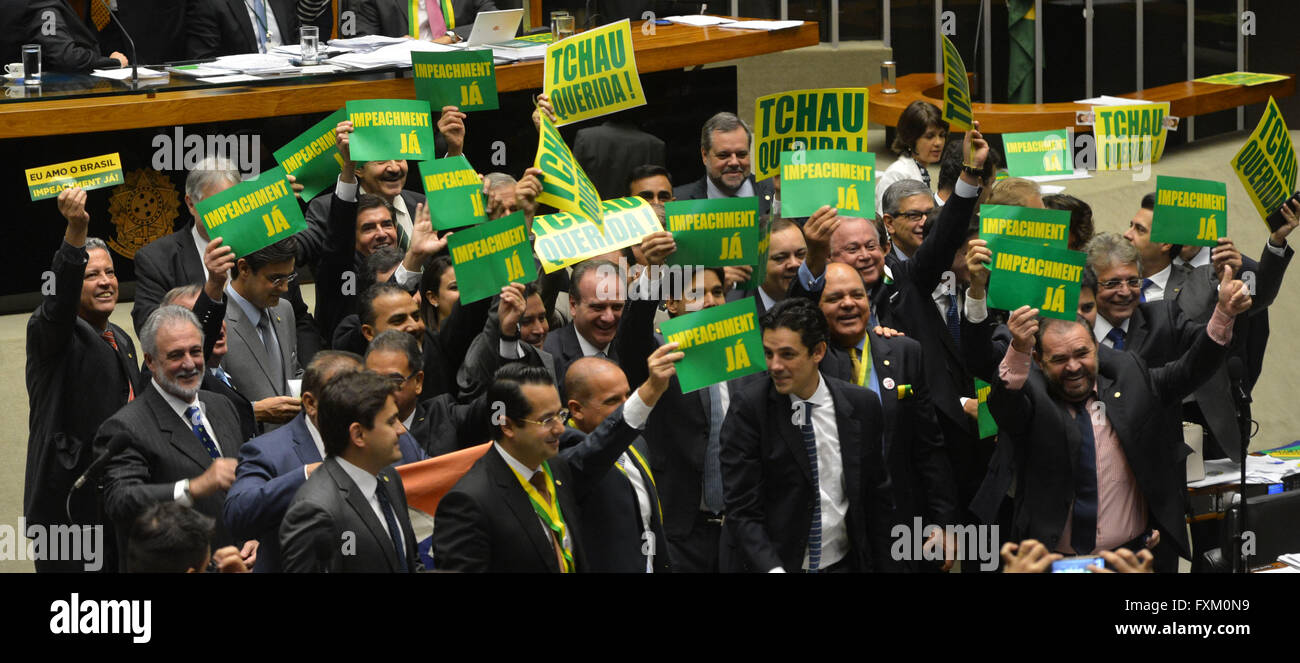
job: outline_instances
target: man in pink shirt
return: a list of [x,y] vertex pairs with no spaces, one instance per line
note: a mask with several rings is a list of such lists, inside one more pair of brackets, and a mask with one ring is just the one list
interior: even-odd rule
[[[1037,317],[1038,311],[1025,306],[1014,311],[1007,323],[1013,339],[999,367],[999,375],[987,402],[1003,436],[998,444],[1012,444],[1017,476],[1013,539],[1035,538],[1062,554],[1087,554],[1104,549],[1156,547],[1163,531],[1168,544],[1156,549],[1158,568],[1176,568],[1174,553],[1189,558],[1181,495],[1183,479],[1176,471],[1180,440],[1164,435],[1152,413],[1183,398],[1212,375],[1224,358],[1234,318],[1251,307],[1249,291],[1228,269],[1222,275],[1217,306],[1205,332],[1181,359],[1151,370],[1135,356],[1098,345],[1089,327],[1079,322]],[[990,343],[992,326],[986,323],[980,339]],[[971,315],[971,322],[982,322],[986,316]]]

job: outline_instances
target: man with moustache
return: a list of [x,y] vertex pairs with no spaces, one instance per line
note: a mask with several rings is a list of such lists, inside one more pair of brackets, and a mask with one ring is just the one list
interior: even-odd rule
[[134,520],[155,502],[175,501],[219,520],[213,542],[216,547],[238,544],[247,566],[255,564],[257,541],[235,541],[219,519],[226,492],[234,478],[236,461],[241,443],[238,413],[225,397],[199,390],[204,375],[203,338],[199,322],[192,312],[175,305],[158,308],[142,326],[141,345],[153,380],[134,400],[103,424],[95,437],[95,449],[110,456],[104,471],[104,510],[117,526],[119,542],[123,544]]
[[[68,223],[51,265],[54,292],[46,295],[27,323],[25,379],[29,401],[29,428],[22,514],[29,525],[89,527],[100,522],[93,483],[69,495],[73,483],[92,463],[91,443],[100,425],[136,396],[133,385],[138,375],[135,348],[128,333],[109,321],[118,299],[118,283],[111,255],[104,241],[87,236],[90,217],[85,208],[87,193],[78,187],[61,191],[56,205]],[[34,561],[37,572],[76,572],[85,570],[85,562],[38,559]],[[103,567],[111,571],[117,564],[115,546],[108,545]]]

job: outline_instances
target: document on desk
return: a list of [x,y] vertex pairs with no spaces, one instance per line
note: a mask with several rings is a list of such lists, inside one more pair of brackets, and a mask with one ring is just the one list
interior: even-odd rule
[[1142,99],[1135,99],[1116,97],[1107,95],[1103,95],[1098,97],[1074,101],[1073,103],[1085,105],[1098,106],[1132,105],[1147,104],[1155,103],[1154,102]]
[[284,73],[296,71],[289,58],[283,55],[253,53],[218,57],[214,62],[204,63],[204,67],[211,69],[219,69],[250,74],[261,74]]
[[[126,68],[94,70],[91,75],[97,77],[121,81],[130,80],[133,75],[133,71],[131,67],[124,67]],[[141,79],[161,79],[170,77],[167,72],[143,67],[138,67],[138,77]]]
[[717,26],[723,29],[734,29],[764,31],[774,31],[795,28],[802,25],[804,21],[796,20],[753,20],[749,21],[735,21]]
[[259,81],[264,79],[246,74],[229,74],[227,75],[222,75],[196,78],[199,82],[214,84],[221,84],[238,82]]
[[368,52],[354,52],[334,57],[327,63],[357,69],[370,69],[397,66],[411,66],[411,53],[416,51],[423,52],[443,52],[457,50],[449,45],[406,39],[398,43],[391,44]]
[[350,38],[333,39],[326,42],[329,46],[345,50],[362,51],[376,49],[385,46],[411,40],[407,37],[389,37],[381,35],[367,35]]
[[671,16],[664,19],[673,23],[697,27],[704,27],[735,23],[734,19],[723,17],[703,15],[690,15],[686,16]]

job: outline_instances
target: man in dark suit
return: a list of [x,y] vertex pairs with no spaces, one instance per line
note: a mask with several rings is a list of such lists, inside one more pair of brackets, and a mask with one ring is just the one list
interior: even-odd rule
[[605,357],[619,362],[618,350],[614,340],[619,331],[625,305],[625,291],[617,266],[606,260],[594,259],[581,262],[573,269],[569,301],[571,320],[567,325],[546,335],[544,349],[555,357],[556,376],[564,376],[569,364],[579,358],[593,356]]
[[[186,13],[187,45],[187,58],[192,59],[213,58],[218,56],[268,52],[276,46],[298,43],[299,23],[294,0],[188,0]],[[322,43],[329,38],[327,32],[321,39]]]
[[[78,188],[62,191],[56,204],[69,224],[51,265],[54,293],[47,293],[27,323],[25,380],[29,399],[29,430],[22,514],[30,525],[78,525],[87,527],[101,522],[93,484],[72,494],[71,502],[65,502],[75,479],[87,469],[93,458],[90,445],[99,426],[133,398],[138,371],[135,349],[128,333],[108,320],[117,303],[118,285],[111,254],[102,240],[86,237],[90,216],[85,210],[86,192]],[[84,563],[35,560],[36,571],[82,571]],[[116,569],[116,548],[110,545],[101,568]]]
[[[191,219],[182,228],[151,242],[137,252],[134,258],[137,283],[132,311],[133,324],[138,334],[143,323],[158,305],[164,294],[173,288],[189,284],[205,284],[210,274],[205,261],[205,253],[211,241],[205,228],[198,218],[196,204],[241,182],[241,178],[234,164],[227,159],[210,157],[203,160],[187,175],[185,203]],[[319,330],[304,301],[298,284],[295,280],[290,285],[286,298],[293,307],[300,360],[306,362],[322,345]],[[299,261],[311,264],[314,260],[306,242],[300,242]],[[258,408],[259,422],[265,415],[262,408]],[[295,237],[305,237],[305,231]]]
[[[147,319],[140,337],[145,358],[153,379],[137,398],[101,425],[95,439],[96,450],[109,455],[104,478],[104,504],[106,513],[117,524],[119,540],[124,539],[136,518],[151,504],[172,500],[219,519],[225,492],[233,481],[236,461],[241,443],[238,413],[225,397],[200,391],[203,372],[203,339],[200,325],[193,313],[177,305],[160,308]],[[243,545],[241,552],[248,565],[255,563],[257,542],[237,540],[219,523],[213,540],[217,548],[236,543]]]
[[727,302],[753,296],[759,317],[777,303],[785,299],[807,255],[807,246],[802,232],[798,226],[788,219],[777,219],[772,222],[767,249],[767,262],[764,282],[757,288],[749,290],[732,289],[727,294]]
[[752,134],[748,126],[733,113],[721,112],[707,120],[701,131],[701,156],[706,171],[705,177],[677,188],[675,192],[677,200],[709,199],[729,197],[758,197],[760,217],[769,214],[775,188],[771,178],[755,183],[751,170],[751,151]]
[[[241,448],[238,468],[223,509],[224,522],[237,537],[256,538],[262,542],[254,572],[277,572],[281,570],[279,527],[296,492],[320,465],[325,456],[319,423],[320,393],[335,377],[344,373],[362,370],[364,361],[355,354],[331,350],[318,353],[304,373],[302,400],[304,410],[287,425],[249,441]],[[427,457],[409,434],[404,433],[398,438],[403,463],[415,462]]]
[[592,569],[584,553],[585,542],[579,501],[585,498],[631,444],[675,373],[675,362],[682,357],[673,344],[654,352],[648,363],[650,378],[582,443],[559,453],[559,441],[567,414],[549,374],[543,368],[514,363],[500,369],[486,396],[488,401],[504,403],[504,412],[493,432],[494,445],[438,504],[433,535],[433,559],[438,570],[470,572],[584,572]]
[[258,407],[260,401],[266,401],[266,414],[259,418],[265,422],[264,430],[286,423],[297,414],[301,406],[299,399],[291,395],[288,381],[300,379],[302,371],[297,355],[294,314],[290,303],[282,298],[296,274],[294,270],[296,247],[292,236],[237,259],[234,278],[227,284],[224,294],[231,299],[226,308],[225,320],[230,333],[224,367],[234,387]]
[[[100,46],[95,35],[69,5],[65,0],[32,0],[28,5],[25,27],[27,38],[23,43],[37,43],[41,45],[42,69],[49,72],[88,73],[93,69],[111,69],[128,66],[128,58],[120,52],[114,52],[107,56],[101,55]],[[54,18],[53,25],[49,20],[50,16]]]
[[327,455],[294,496],[279,531],[285,572],[338,572],[409,573],[421,570],[401,477],[389,466],[403,458],[398,439],[405,431],[398,417],[391,381],[372,372],[345,372],[323,387],[318,412],[321,439]]
[[535,281],[528,284],[513,284],[503,287],[497,311],[491,312],[482,332],[473,340],[457,373],[457,400],[467,402],[486,391],[496,370],[511,357],[500,355],[504,343],[516,347],[514,355],[529,364],[545,367],[557,383],[564,377],[555,373],[555,357],[543,348],[549,330],[549,326],[539,284]]
[[[617,460],[615,470],[606,474],[579,503],[590,571],[599,572],[638,573],[668,572],[670,567],[663,530],[662,513],[652,471],[646,458],[648,451],[644,438],[639,436]],[[561,446],[567,448],[581,442],[627,400],[630,390],[624,372],[612,361],[596,358],[582,358],[571,364],[565,379],[571,422],[561,440]]]
[[[978,440],[974,385],[948,318],[940,313],[935,291],[945,284],[945,273],[953,272],[953,262],[964,242],[980,192],[982,167],[990,148],[977,130],[966,133],[964,140],[974,166],[960,176],[952,194],[935,219],[929,221],[930,229],[912,259],[886,262],[889,247],[877,224],[861,219],[838,217],[834,209],[826,205],[811,216],[804,227],[809,255],[792,286],[792,293],[819,300],[824,281],[824,266],[828,261],[843,262],[857,269],[867,285],[873,319],[868,326],[881,325],[895,329],[920,342],[923,350],[925,375],[957,486],[957,496],[963,522],[968,520],[965,508],[979,487],[992,449]],[[939,292],[949,314],[960,293]],[[909,200],[934,205],[928,193],[905,197]]]
[[[1013,539],[1035,538],[1057,552],[1079,554],[1124,547],[1136,550],[1155,547],[1163,538],[1168,544],[1155,550],[1157,561],[1165,569],[1177,568],[1174,554],[1189,558],[1183,503],[1185,475],[1180,469],[1181,435],[1171,435],[1158,412],[1178,403],[1211,375],[1225,357],[1234,319],[1249,308],[1252,300],[1242,281],[1232,281],[1230,267],[1222,277],[1217,307],[1209,324],[1180,359],[1151,369],[1133,353],[1115,351],[1098,343],[1084,323],[1052,319],[1038,322],[1036,309],[1023,306],[1012,313],[1007,325],[1012,339],[987,402],[1000,430],[999,445],[1012,445],[1017,479]],[[987,323],[982,300],[971,300],[969,329],[982,337],[971,342],[991,347],[992,325]]]
[[[875,395],[883,410],[883,456],[891,481],[895,510],[891,523],[915,529],[918,518],[925,525],[944,527],[959,522],[951,467],[930,398],[924,370],[922,349],[917,341],[903,336],[889,337],[869,333],[867,322],[870,315],[865,286],[856,270],[842,263],[831,263],[827,267],[820,309],[829,327],[831,346],[820,365],[822,374],[868,389]],[[918,556],[905,563],[912,569],[930,569],[922,563],[921,551],[916,551]],[[945,571],[952,567],[954,549],[948,548],[949,557],[942,566]],[[936,534],[927,544],[948,543]]]
[[[479,13],[498,9],[492,0],[443,0],[426,4],[423,0],[419,4],[421,22],[418,35],[411,35],[409,0],[354,0],[353,4],[357,17],[357,35],[411,36],[440,43],[454,43],[468,38],[472,31],[474,21]],[[431,24],[441,23],[445,28],[446,34],[433,34]],[[431,7],[439,15],[431,18],[428,13]]]
[[723,425],[721,462],[727,513],[725,525],[728,539],[736,550],[725,549],[723,571],[786,572],[870,572],[896,569],[888,548],[893,506],[881,452],[882,418],[880,402],[864,389],[822,374],[817,367],[827,351],[828,334],[825,319],[812,303],[797,299],[778,304],[761,319],[769,379],[752,379],[737,391]]
[[135,42],[135,56],[141,64],[157,64],[185,59],[186,49],[186,3],[173,0],[136,0],[114,3],[110,0],[75,0],[75,4],[84,4],[87,27],[95,34],[102,51],[131,53],[131,46],[116,22],[111,19],[103,5],[113,5],[113,12]]
[[[649,447],[651,467],[658,480],[668,553],[675,572],[717,572],[724,514],[722,477],[718,458],[722,442],[723,421],[727,406],[744,379],[722,382],[691,393],[683,393],[679,382],[672,378],[663,397],[663,404],[650,415],[644,436]],[[664,342],[653,326],[659,299],[640,294],[630,300],[624,316],[624,329],[618,340],[623,369],[630,383],[643,379],[645,358]],[[668,283],[659,289],[671,317],[725,304],[722,268],[694,269],[689,287],[684,283]],[[676,247],[670,234],[664,233],[643,244],[649,264],[659,266]],[[655,287],[639,292],[653,294]]]
[[626,112],[606,120],[602,124],[581,129],[577,132],[573,145],[573,153],[585,173],[589,175],[602,200],[623,197],[626,193],[628,175],[639,166],[648,165],[664,166],[666,162],[665,143],[661,139],[638,128]]

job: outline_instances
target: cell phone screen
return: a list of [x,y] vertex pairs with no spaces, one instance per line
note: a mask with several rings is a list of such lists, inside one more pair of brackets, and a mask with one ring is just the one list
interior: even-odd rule
[[1071,557],[1059,560],[1053,563],[1051,573],[1089,573],[1086,567],[1091,566],[1105,569],[1105,562],[1102,557],[1085,556],[1083,557]]

